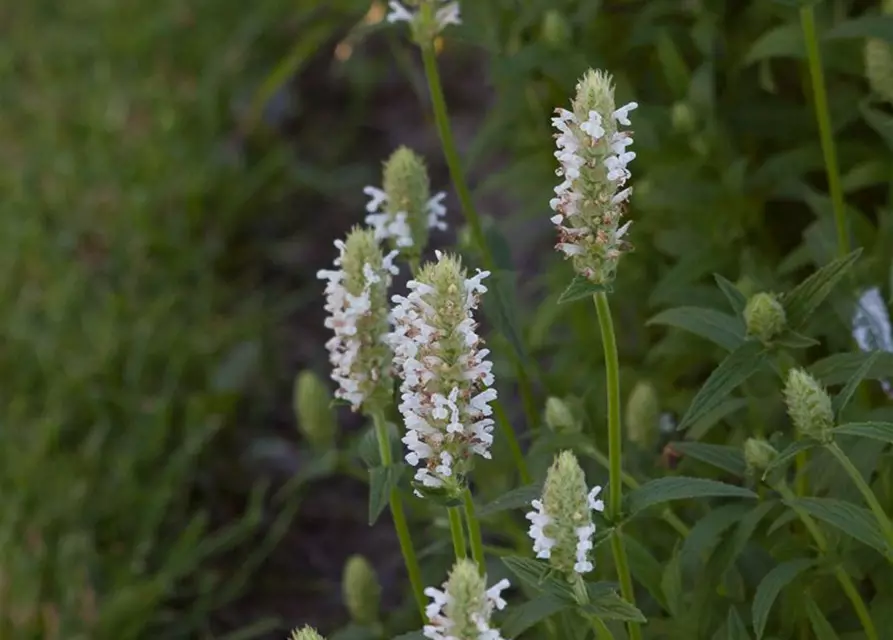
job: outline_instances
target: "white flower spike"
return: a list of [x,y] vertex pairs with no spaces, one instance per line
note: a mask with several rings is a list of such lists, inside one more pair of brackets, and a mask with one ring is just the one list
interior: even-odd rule
[[608,285],[613,281],[620,255],[632,249],[625,239],[630,223],[620,224],[632,189],[624,186],[631,175],[627,166],[637,155],[625,149],[633,143],[631,132],[618,130],[620,125],[630,126],[629,113],[638,106],[634,101],[616,109],[612,79],[607,73],[590,70],[578,83],[572,110],[558,108],[551,124],[557,129],[555,155],[560,165],[556,173],[562,179],[549,206],[556,212],[551,218],[559,233],[557,249],[573,260],[576,271],[595,284]]
[[573,452],[565,451],[558,455],[548,472],[541,498],[532,501],[533,510],[525,516],[531,523],[528,533],[533,541],[533,549],[537,558],[548,559],[554,568],[569,578],[590,572],[595,568],[590,554],[594,546],[593,539],[596,529],[591,517],[591,511],[604,512],[604,501],[598,498],[603,488],[596,486],[588,491],[583,472]]
[[457,257],[449,256],[437,251],[437,262],[425,264],[407,286],[410,292],[405,296],[394,296],[395,307],[392,312],[394,328],[389,340],[394,352],[395,371],[402,380],[400,409],[406,426],[407,463],[418,467],[415,477],[416,489],[453,497],[464,489],[466,475],[473,465],[473,454],[489,458],[493,426],[491,402],[498,397],[493,385],[492,366],[473,317],[480,295],[488,290],[481,282],[490,272],[481,271],[469,278]]
[[491,617],[494,610],[501,610],[506,607],[506,602],[500,593],[511,585],[505,578],[488,589],[485,578],[480,575],[475,563],[467,559],[462,559],[457,561],[441,589],[430,587],[424,590],[431,602],[426,608],[426,615],[428,622],[423,629],[424,636],[431,640],[503,640],[499,630],[491,626]]
[[[880,351],[889,353],[893,353],[893,331],[891,327],[890,317],[878,287],[873,287],[864,291],[858,301],[852,319],[852,335],[860,349],[864,352]],[[882,388],[889,397],[893,397],[893,387],[889,380],[881,380]]]
[[393,263],[396,251],[383,256],[372,231],[354,227],[345,240],[334,241],[339,254],[334,262],[335,270],[320,270],[317,277],[327,281],[325,290],[327,318],[324,325],[336,334],[326,343],[333,367],[332,379],[339,384],[334,396],[350,403],[352,410],[356,411],[373,397],[387,400],[391,390],[390,373],[392,354],[385,340],[388,330],[387,290],[393,277],[398,271]]
[[[387,21],[391,23],[406,22],[410,24],[416,37],[424,35],[424,39],[430,41],[448,26],[461,24],[459,2],[455,0],[422,0],[408,1],[390,0],[388,4],[389,12],[386,17]],[[432,8],[421,6],[412,10],[405,5],[428,5]],[[433,13],[426,14],[425,11],[429,11]]]

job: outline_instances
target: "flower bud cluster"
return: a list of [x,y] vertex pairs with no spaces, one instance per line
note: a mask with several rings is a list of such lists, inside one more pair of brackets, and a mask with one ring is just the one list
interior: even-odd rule
[[407,431],[403,440],[409,450],[405,461],[419,468],[414,476],[418,488],[438,489],[454,497],[464,488],[465,474],[470,468],[473,453],[489,459],[493,425],[491,402],[497,398],[496,390],[489,386],[493,384],[492,364],[488,359],[472,313],[478,306],[480,295],[488,290],[481,282],[490,272],[480,271],[469,279],[458,258],[437,252],[437,262],[424,265],[414,280],[408,282],[409,295],[392,297],[396,304],[392,314],[394,329],[389,341],[394,351],[394,365],[401,379],[401,401],[399,406]]
[[477,565],[466,558],[457,561],[441,589],[429,587],[424,592],[432,601],[426,608],[426,615],[429,621],[423,628],[423,635],[431,640],[503,640],[499,630],[491,627],[491,617],[494,610],[501,610],[507,605],[500,593],[511,585],[505,578],[488,589],[485,578],[479,574]]
[[327,281],[325,310],[329,313],[324,325],[336,334],[326,343],[333,367],[332,378],[339,386],[335,393],[335,397],[348,401],[355,412],[370,398],[389,396],[391,385],[390,371],[391,353],[383,338],[388,334],[387,291],[393,277],[398,271],[393,262],[396,252],[383,255],[372,231],[355,227],[344,240],[334,241],[340,255],[334,261],[335,270],[319,270],[318,277]]
[[598,486],[588,489],[583,471],[573,453],[565,450],[558,455],[548,472],[544,486],[542,497],[531,502],[534,509],[525,516],[531,523],[528,533],[533,541],[533,550],[538,558],[548,559],[553,567],[570,579],[576,574],[584,574],[592,571],[594,567],[591,556],[596,528],[591,515],[592,511],[604,512],[604,502],[598,498],[603,487]]
[[797,431],[801,436],[808,437],[827,443],[831,437],[831,430],[834,425],[834,415],[831,398],[818,381],[802,369],[791,369],[787,376],[784,392],[788,413]]
[[555,189],[556,196],[549,203],[555,214],[551,219],[558,229],[559,239],[556,248],[572,259],[577,272],[597,285],[608,285],[614,278],[618,261],[632,247],[623,239],[631,223],[620,224],[632,188],[624,187],[630,176],[627,166],[635,157],[635,153],[625,149],[634,142],[631,133],[619,130],[619,125],[630,125],[628,113],[638,106],[634,101],[620,108],[615,107],[613,81],[608,73],[590,70],[578,83],[572,110],[558,108],[551,124],[560,132],[556,136],[557,150],[555,154],[560,166],[556,173],[563,180]]

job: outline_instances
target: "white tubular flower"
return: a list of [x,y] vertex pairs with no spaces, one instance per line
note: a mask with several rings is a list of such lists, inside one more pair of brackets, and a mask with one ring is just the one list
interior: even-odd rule
[[429,587],[424,592],[432,601],[426,608],[426,615],[428,622],[423,629],[424,636],[431,640],[503,640],[499,630],[491,626],[491,617],[494,610],[501,610],[506,606],[506,602],[501,596],[501,592],[510,586],[509,581],[504,579],[487,589],[485,578],[479,574],[476,564],[468,559],[460,559],[454,566],[447,580],[440,589]]
[[408,283],[409,295],[392,297],[396,305],[392,312],[394,328],[389,341],[394,351],[395,370],[401,379],[401,402],[399,406],[407,431],[403,441],[408,447],[406,462],[419,468],[415,475],[416,492],[455,497],[464,489],[466,475],[473,465],[473,453],[489,459],[493,425],[491,403],[498,395],[493,387],[492,363],[486,358],[489,353],[477,333],[473,313],[479,302],[479,296],[488,290],[481,282],[490,272],[480,271],[469,279],[458,258],[437,252],[437,263],[425,263],[414,280]]
[[335,335],[326,343],[333,367],[332,378],[339,386],[335,393],[335,397],[348,401],[355,412],[373,397],[376,401],[389,398],[391,388],[390,373],[392,354],[385,340],[388,330],[387,290],[397,269],[393,263],[396,252],[383,256],[372,231],[354,227],[345,240],[334,241],[340,255],[334,261],[335,270],[319,270],[318,278],[327,280],[325,309],[329,315],[325,322],[326,327],[333,330]]
[[618,261],[632,247],[623,239],[631,223],[620,224],[632,189],[624,186],[631,176],[627,166],[637,155],[626,148],[634,142],[631,133],[619,130],[619,125],[630,126],[629,113],[638,106],[634,101],[620,108],[615,108],[613,81],[608,73],[590,70],[578,83],[572,110],[556,109],[557,115],[551,120],[557,131],[555,156],[561,165],[555,173],[563,180],[555,189],[556,197],[549,202],[555,214],[551,219],[558,229],[559,239],[556,248],[572,259],[576,271],[595,284],[608,286],[614,278]]
[[440,192],[431,197],[428,173],[423,159],[406,147],[399,147],[385,163],[383,170],[383,188],[368,186],[363,190],[370,198],[366,208],[368,213],[364,221],[373,229],[376,240],[389,242],[391,247],[417,260],[427,244],[430,229],[446,230],[446,224],[443,220],[447,210],[442,202],[447,194]]
[[[461,24],[459,2],[455,0],[406,0],[402,2],[398,0],[388,1],[389,11],[386,18],[389,23],[408,22],[412,28],[413,34],[419,45],[433,42],[434,38],[448,26]],[[411,9],[405,5],[418,8]]]
[[591,555],[596,528],[591,516],[592,511],[604,512],[604,502],[598,497],[602,489],[599,485],[588,490],[582,470],[573,452],[565,451],[558,455],[548,472],[543,491],[542,499],[533,500],[531,504],[534,509],[525,516],[531,523],[528,533],[533,541],[533,548],[537,558],[548,559],[553,567],[571,580],[575,574],[584,574],[592,571],[594,567]]
[[[890,317],[878,287],[873,287],[863,292],[858,301],[852,317],[852,336],[861,350],[865,352],[878,351],[893,353],[893,331],[891,327]],[[887,380],[881,380],[881,385],[888,396],[893,397],[893,385]]]

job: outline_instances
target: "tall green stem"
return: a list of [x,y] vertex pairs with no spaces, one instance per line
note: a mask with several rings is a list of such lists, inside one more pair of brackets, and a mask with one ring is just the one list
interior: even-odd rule
[[[851,578],[839,564],[835,564],[834,574],[841,587],[853,606],[866,634],[867,640],[878,640],[879,637],[868,609],[863,599]],[[814,541],[819,551],[823,556],[827,556],[828,548],[827,540],[821,530],[810,515],[798,507],[792,506],[794,511]],[[773,488],[791,505],[796,504],[796,497],[784,483],[778,483]]]
[[835,457],[850,477],[864,498],[879,524],[888,545],[888,558],[893,559],[893,525],[871,488],[865,481],[862,475],[842,449],[833,441],[825,447]]
[[[605,360],[608,416],[608,440],[609,478],[607,514],[611,521],[618,523],[621,515],[623,473],[622,464],[622,446],[621,403],[617,346],[609,302],[607,296],[603,291],[593,295],[600,326]],[[635,595],[625,547],[618,528],[612,536],[611,545],[623,597],[631,604],[635,604]],[[637,623],[629,622],[628,629],[631,640],[641,640],[642,636],[640,627]]]
[[462,559],[467,557],[467,551],[465,538],[463,530],[461,512],[459,507],[447,507],[452,541],[455,555],[457,559]]
[[[427,619],[425,613],[426,602],[423,591],[424,587],[421,577],[421,573],[402,503],[396,488],[393,488],[389,496],[389,504],[401,551],[407,571],[413,594],[423,620]],[[387,466],[392,465],[391,447],[384,415],[381,411],[373,412],[373,417],[382,465]]]
[[481,574],[486,574],[486,568],[482,537],[480,525],[476,517],[472,495],[470,490],[466,489],[464,493],[464,504],[466,520],[468,529],[473,558],[477,564]]
[[818,38],[816,31],[814,8],[810,5],[801,7],[800,12],[801,23],[807,52],[813,99],[819,130],[828,184],[833,207],[838,243],[838,252],[841,257],[849,253],[850,241],[846,215],[845,204],[832,127]]
[[[448,111],[432,42],[421,46],[423,63],[432,103],[435,122],[450,175],[455,188],[466,221],[470,228],[474,242],[480,253],[486,269],[494,272],[496,268],[495,262],[485,237],[480,216],[474,206],[464,173],[449,121]],[[538,425],[539,417],[530,380],[519,359],[515,357],[515,366],[519,389],[528,425],[535,429]]]

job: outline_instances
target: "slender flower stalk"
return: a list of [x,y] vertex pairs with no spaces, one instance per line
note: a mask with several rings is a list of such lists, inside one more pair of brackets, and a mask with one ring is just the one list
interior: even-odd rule
[[840,257],[846,256],[850,250],[849,228],[846,215],[845,202],[834,139],[827,93],[815,20],[814,7],[810,4],[804,4],[800,9],[801,24],[806,46],[812,89],[812,95],[820,136],[829,190],[832,202],[838,243],[838,253]]
[[431,640],[503,640],[499,630],[492,626],[491,617],[494,610],[502,610],[507,604],[500,594],[511,585],[505,578],[489,588],[486,587],[486,578],[478,572],[476,565],[468,559],[457,560],[441,590],[430,586],[424,593],[432,600],[426,609],[428,624],[423,627],[423,635]]
[[466,488],[463,498],[464,502],[464,507],[473,557],[482,575],[486,572],[486,568],[482,535],[480,525],[476,516],[472,495],[470,490]]
[[457,560],[463,559],[467,557],[467,547],[462,522],[462,515],[459,507],[449,507],[447,510],[451,535],[451,539],[453,544],[454,554]]

